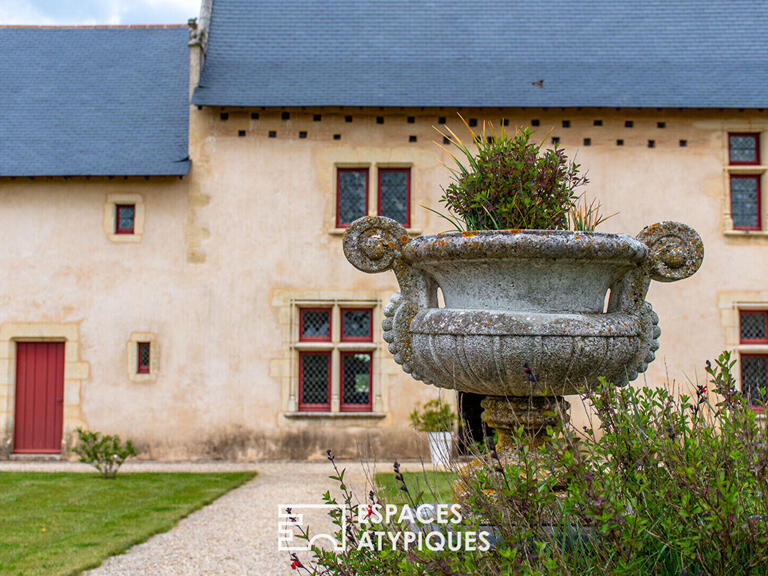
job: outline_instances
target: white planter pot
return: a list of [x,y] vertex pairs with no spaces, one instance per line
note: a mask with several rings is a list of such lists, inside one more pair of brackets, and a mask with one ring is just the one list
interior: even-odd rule
[[427,432],[428,436],[431,459],[434,466],[447,466],[451,463],[452,445],[453,432]]

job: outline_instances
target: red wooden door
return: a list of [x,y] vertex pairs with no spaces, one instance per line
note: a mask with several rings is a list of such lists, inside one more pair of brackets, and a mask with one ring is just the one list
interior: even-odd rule
[[63,410],[64,357],[65,342],[17,342],[15,429],[14,453],[59,453],[61,449]]

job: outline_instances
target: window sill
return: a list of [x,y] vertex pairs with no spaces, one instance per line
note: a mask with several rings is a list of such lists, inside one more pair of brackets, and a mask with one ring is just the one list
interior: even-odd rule
[[141,234],[128,234],[122,233],[120,234],[114,233],[108,235],[108,239],[112,242],[119,243],[137,243],[141,242],[142,236]]
[[316,419],[358,418],[365,419],[381,419],[386,417],[387,413],[377,412],[320,412],[299,411],[295,412],[284,412],[283,416],[290,419],[299,419],[303,418]]
[[726,230],[723,235],[734,237],[748,237],[752,236],[755,237],[768,238],[768,231],[764,230]]
[[[332,235],[343,236],[347,229],[345,228],[333,228],[329,230],[329,234]],[[416,236],[421,235],[423,231],[420,229],[413,228],[409,228],[405,230],[409,236]]]

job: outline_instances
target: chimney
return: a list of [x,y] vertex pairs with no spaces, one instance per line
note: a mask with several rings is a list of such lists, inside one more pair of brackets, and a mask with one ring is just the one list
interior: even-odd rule
[[190,99],[195,88],[199,82],[202,69],[204,63],[207,44],[207,36],[213,0],[202,0],[199,18],[192,18],[188,20],[189,33],[190,61],[190,81],[189,85],[190,95]]

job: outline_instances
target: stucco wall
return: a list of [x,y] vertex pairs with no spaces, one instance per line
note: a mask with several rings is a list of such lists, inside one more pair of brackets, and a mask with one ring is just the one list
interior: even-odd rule
[[[0,183],[0,229],[5,249],[0,254],[0,328],[25,323],[78,325],[78,361],[90,367],[79,383],[79,413],[65,420],[65,431],[78,424],[134,438],[148,457],[313,458],[329,447],[346,456],[373,449],[379,457],[413,456],[425,448],[407,422],[414,404],[438,393],[400,373],[381,340],[380,327],[375,327],[379,414],[374,417],[307,417],[288,415],[295,378],[290,302],[303,299],[363,300],[386,303],[396,286],[393,274],[366,275],[349,266],[341,251],[341,235],[334,230],[335,166],[412,166],[412,225],[414,233],[446,231],[447,224],[420,206],[439,208],[440,186],[448,183],[447,156],[433,143],[438,116],[447,116],[449,127],[460,128],[454,111],[291,110],[287,121],[279,110],[227,110],[228,120],[221,120],[220,110],[191,109],[191,173],[183,178],[3,179]],[[721,314],[722,294],[758,294],[766,287],[768,237],[727,235],[727,132],[768,130],[766,115],[758,112],[658,111],[462,111],[466,118],[509,119],[510,128],[540,119],[536,138],[557,138],[590,174],[589,193],[599,198],[606,213],[620,212],[600,229],[635,234],[648,224],[665,219],[681,220],[697,229],[705,243],[705,263],[693,278],[670,285],[653,284],[649,297],[662,320],[661,349],[643,380],[658,385],[671,378],[680,384],[703,376],[702,364],[727,345],[726,330],[734,315]],[[140,194],[144,208],[144,229],[140,242],[114,243],[104,228],[105,202],[114,194]],[[158,377],[141,382],[129,377],[128,344],[135,333],[150,333],[160,348]],[[8,383],[0,393],[0,427],[7,453],[13,433],[13,362],[8,357],[0,366]],[[573,420],[578,424],[584,419],[575,405]]]

